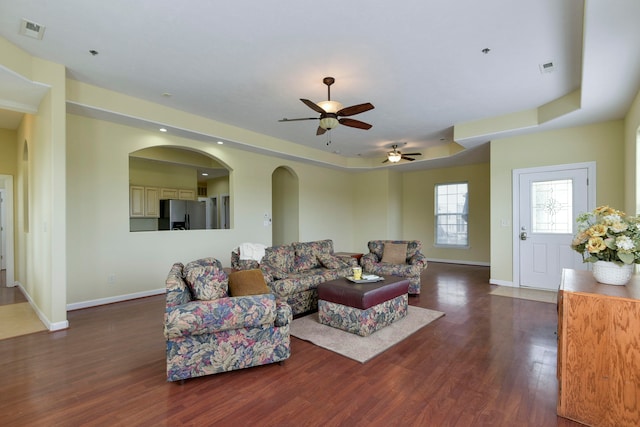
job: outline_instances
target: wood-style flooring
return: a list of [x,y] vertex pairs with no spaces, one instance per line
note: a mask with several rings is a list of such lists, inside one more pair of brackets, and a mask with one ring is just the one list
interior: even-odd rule
[[6,287],[6,270],[0,270],[0,306],[3,305],[27,302],[27,298],[23,294],[19,287]]
[[182,384],[165,382],[165,344],[162,332],[164,297],[160,296],[69,312],[69,330],[39,333],[0,341],[0,424],[4,426],[400,426],[573,426],[580,425],[556,416],[557,312],[553,304],[490,295],[488,267],[431,263],[423,275],[421,296],[410,297],[410,304],[442,311],[447,314],[364,365],[293,337],[291,358],[282,365],[275,364],[188,380]]

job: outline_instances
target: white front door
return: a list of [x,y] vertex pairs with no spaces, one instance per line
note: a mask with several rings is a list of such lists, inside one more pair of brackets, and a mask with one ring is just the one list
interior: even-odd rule
[[517,240],[519,286],[556,290],[560,285],[562,268],[586,269],[579,254],[572,250],[570,246],[576,228],[575,219],[578,214],[590,210],[589,165],[572,167],[568,164],[566,168],[554,167],[540,169],[514,171],[514,186],[518,185],[518,217],[514,217],[517,222]]

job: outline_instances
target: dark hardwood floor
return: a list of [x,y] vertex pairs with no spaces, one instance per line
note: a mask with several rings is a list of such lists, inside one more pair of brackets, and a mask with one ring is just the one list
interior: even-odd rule
[[22,292],[19,287],[6,287],[6,270],[0,270],[0,306],[5,305],[26,302],[28,301]]
[[409,298],[412,305],[443,311],[447,314],[364,365],[292,337],[292,357],[282,366],[276,364],[188,380],[183,384],[165,382],[165,347],[162,331],[164,295],[70,312],[70,329],[51,333],[44,332],[0,341],[0,424],[4,426],[211,426],[379,426],[573,426],[580,425],[556,416],[556,329],[556,305],[489,295],[489,269],[485,267],[432,263],[423,275],[421,296]]

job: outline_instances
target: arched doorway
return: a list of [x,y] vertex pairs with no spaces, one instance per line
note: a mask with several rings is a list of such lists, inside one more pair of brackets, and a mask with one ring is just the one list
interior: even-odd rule
[[272,245],[279,245],[294,242],[299,240],[299,194],[298,177],[289,167],[278,167],[272,174]]

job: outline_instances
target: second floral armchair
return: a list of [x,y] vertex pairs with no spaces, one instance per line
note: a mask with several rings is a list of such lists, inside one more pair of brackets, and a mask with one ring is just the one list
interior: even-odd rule
[[421,241],[415,240],[373,240],[368,242],[369,253],[365,254],[360,261],[365,272],[380,275],[390,275],[404,277],[410,281],[408,294],[419,294],[421,286],[420,281],[420,276],[422,272],[427,266],[427,261],[425,256],[421,252],[422,245]]

